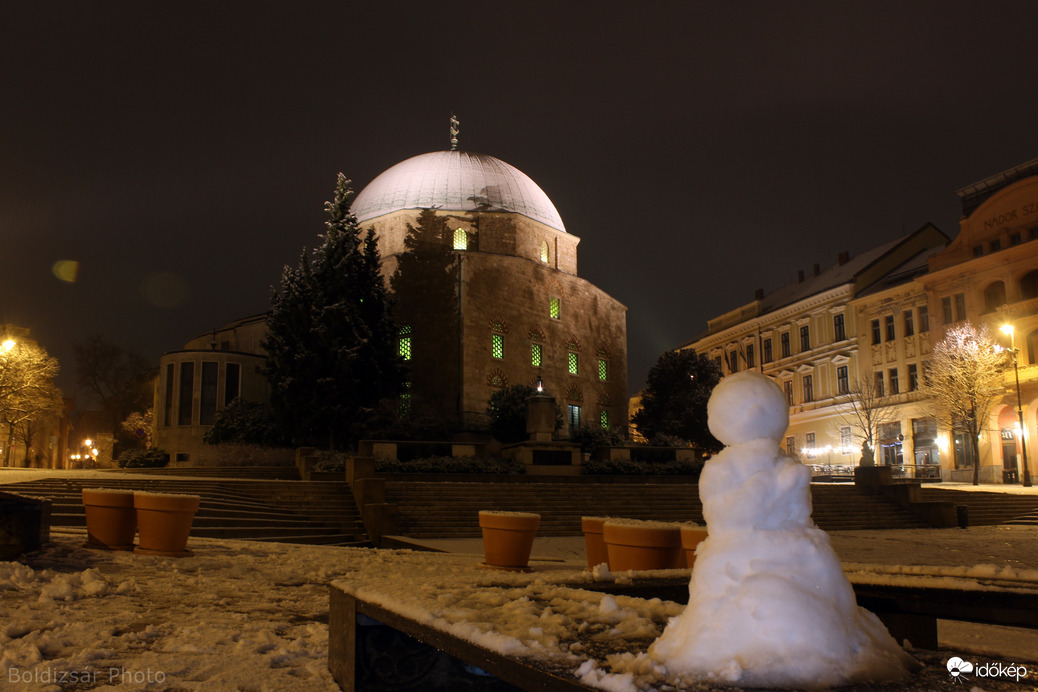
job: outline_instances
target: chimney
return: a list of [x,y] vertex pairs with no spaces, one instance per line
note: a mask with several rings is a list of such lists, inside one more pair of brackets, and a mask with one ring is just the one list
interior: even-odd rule
[[799,271],[798,269],[798,283],[802,283],[804,281],[805,275],[804,270],[800,269]]
[[816,262],[813,266],[813,270],[814,276],[818,276],[820,273],[820,265]]
[[755,291],[754,295],[754,299],[758,301],[763,299],[764,295],[764,291],[763,288],[757,288]]
[[849,260],[849,251],[843,251],[838,254],[838,262],[839,266],[845,265]]

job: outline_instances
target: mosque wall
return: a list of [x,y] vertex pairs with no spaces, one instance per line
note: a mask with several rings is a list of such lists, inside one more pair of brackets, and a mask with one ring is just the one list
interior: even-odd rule
[[570,426],[571,418],[585,424],[626,426],[627,398],[626,308],[588,281],[527,259],[472,252],[461,257],[464,380],[463,411],[484,411],[494,390],[517,384],[535,385],[539,374],[548,393],[555,397]]

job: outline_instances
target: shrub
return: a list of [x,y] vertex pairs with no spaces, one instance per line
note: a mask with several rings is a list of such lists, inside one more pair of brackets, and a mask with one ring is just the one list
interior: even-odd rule
[[[526,425],[527,421],[527,400],[537,392],[533,387],[526,385],[515,385],[492,392],[486,412],[490,419],[489,428],[495,439],[505,444],[519,442],[527,439]],[[555,430],[560,429],[562,422],[561,411],[556,402],[555,409]]]
[[203,441],[208,444],[219,444],[224,443],[269,446],[278,446],[284,442],[284,436],[277,426],[272,409],[269,404],[244,400],[238,397],[216,413],[214,425],[203,434]]
[[571,440],[581,445],[582,452],[586,454],[593,454],[597,449],[622,446],[627,442],[623,433],[619,427],[607,430],[598,425],[585,424],[571,435]]
[[126,450],[120,454],[117,461],[120,468],[156,468],[165,467],[169,461],[169,454],[165,451],[153,448],[145,449],[134,448]]

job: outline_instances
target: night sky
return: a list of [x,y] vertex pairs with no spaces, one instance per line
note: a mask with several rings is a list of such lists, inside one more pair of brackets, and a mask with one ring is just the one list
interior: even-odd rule
[[[580,237],[579,273],[629,307],[630,390],[638,390],[659,354],[701,334],[709,318],[796,279],[797,270],[834,264],[840,250],[857,253],[932,222],[950,236],[958,232],[958,188],[1038,156],[1038,2],[801,2],[537,3],[327,2],[132,2],[43,0],[3,3],[0,25],[0,321],[25,326],[64,367],[63,385],[73,383],[72,343],[96,332],[152,359],[229,321],[264,311],[283,267],[316,243],[338,171],[354,180],[358,191],[381,171],[410,156],[448,147],[450,114],[461,119],[460,148],[496,156],[528,174],[551,197],[570,232]],[[79,263],[74,282],[57,277],[53,266],[62,259]]]

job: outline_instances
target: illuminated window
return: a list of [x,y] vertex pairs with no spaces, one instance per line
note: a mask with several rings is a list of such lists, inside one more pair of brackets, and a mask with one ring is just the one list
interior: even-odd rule
[[848,366],[837,366],[837,376],[838,394],[849,394],[849,387]]
[[600,358],[598,361],[598,377],[600,381],[608,381],[608,361]]
[[552,319],[560,319],[561,313],[561,299],[555,296],[551,296],[550,301],[549,314]]
[[531,365],[534,367],[541,367],[543,360],[543,349],[541,344],[537,343],[531,343]]
[[791,380],[786,380],[783,384],[784,393],[785,393],[788,405],[792,406],[794,402],[793,397],[793,384]]
[[579,354],[573,352],[569,352],[568,357],[568,369],[569,373],[575,375],[579,374]]
[[546,241],[542,241],[540,249],[540,260],[544,263],[549,263],[549,250],[548,245]]
[[492,343],[491,347],[492,357],[496,359],[503,359],[504,355],[504,335],[494,333],[496,334],[492,334]]
[[609,415],[608,411],[604,409],[600,411],[600,416],[599,420],[601,428],[604,430],[610,430]]
[[841,446],[847,448],[852,445],[852,434],[851,427],[847,426],[840,427]]
[[400,328],[398,342],[398,355],[404,360],[410,360],[412,356],[411,328],[408,324]]
[[468,235],[463,228],[458,228],[454,230],[453,241],[453,250],[468,250]]

